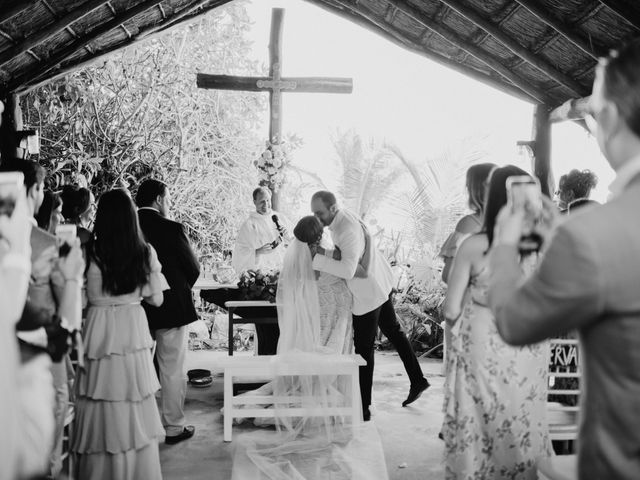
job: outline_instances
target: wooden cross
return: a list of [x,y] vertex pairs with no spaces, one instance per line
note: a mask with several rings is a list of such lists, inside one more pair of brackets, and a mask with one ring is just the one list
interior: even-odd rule
[[267,90],[270,94],[270,118],[269,137],[272,144],[279,144],[282,140],[282,92],[332,93],[351,93],[353,88],[352,79],[346,78],[296,77],[285,78],[281,77],[282,67],[282,40],[284,9],[280,8],[273,8],[272,15],[269,50],[270,64],[268,77],[250,77],[206,74],[202,73],[197,73],[197,87],[207,89],[212,89],[261,92]]

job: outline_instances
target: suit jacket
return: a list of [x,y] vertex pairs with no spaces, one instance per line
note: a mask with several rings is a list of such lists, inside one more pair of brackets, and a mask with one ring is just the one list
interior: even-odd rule
[[640,479],[640,218],[637,213],[640,202],[640,177],[636,177],[621,195],[603,206],[586,208],[571,217],[557,229],[542,260],[533,276],[520,286],[516,250],[509,246],[496,246],[491,253],[492,280],[489,292],[490,305],[495,314],[500,332],[507,342],[515,344],[529,344],[575,328],[579,329],[583,367],[581,418],[578,455],[579,479]]
[[138,213],[141,228],[147,240],[155,249],[162,267],[162,271],[171,289],[164,292],[164,303],[159,307],[143,304],[151,330],[181,327],[198,319],[193,300],[191,290],[200,273],[199,264],[191,248],[183,227],[180,223],[167,219],[154,210],[148,209],[140,209]]
[[359,219],[353,214],[345,210],[339,210],[329,228],[334,244],[341,249],[341,260],[337,261],[331,258],[332,252],[328,252],[324,255],[315,255],[312,268],[345,279],[353,297],[352,314],[357,315],[363,315],[376,309],[388,300],[394,284],[392,271],[388,262],[375,247],[371,245],[371,258],[367,278],[354,278],[358,264],[364,252],[365,244],[364,232]]

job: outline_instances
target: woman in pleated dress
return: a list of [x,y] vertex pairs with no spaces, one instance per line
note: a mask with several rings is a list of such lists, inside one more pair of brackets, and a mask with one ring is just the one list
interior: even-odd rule
[[72,447],[76,460],[76,478],[84,480],[114,479],[121,480],[154,480],[162,478],[159,457],[158,442],[164,434],[154,394],[160,388],[153,365],[151,351],[153,343],[141,301],[157,306],[163,303],[163,290],[168,288],[154,249],[143,240],[134,205],[124,190],[112,190],[102,195],[98,207],[93,235],[88,247],[87,292],[89,306],[83,330],[84,349],[84,366],[80,368],[77,378],[76,416]]

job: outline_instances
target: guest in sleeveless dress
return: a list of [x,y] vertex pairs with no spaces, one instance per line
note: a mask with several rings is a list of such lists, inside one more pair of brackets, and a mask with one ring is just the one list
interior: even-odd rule
[[96,215],[94,235],[89,244],[89,264],[87,272],[87,290],[89,306],[83,332],[85,349],[84,368],[80,368],[77,379],[76,423],[72,447],[76,460],[76,478],[87,480],[109,479],[118,480],[156,480],[162,478],[159,458],[158,441],[165,436],[154,394],[160,388],[151,358],[152,341],[141,300],[157,306],[163,302],[162,291],[168,288],[155,252],[143,239],[138,223],[138,218],[131,199],[123,190],[112,190],[101,197]]
[[458,248],[464,239],[471,235],[480,231],[483,223],[486,182],[490,172],[497,166],[492,163],[483,163],[469,167],[466,173],[466,186],[468,197],[468,205],[473,213],[466,215],[459,220],[453,232],[447,237],[440,250],[439,255],[444,261],[442,276],[443,281],[447,283],[452,263]]
[[[517,167],[508,166],[494,170],[490,178],[483,231],[465,240],[458,251],[452,270],[444,308],[445,317],[451,328],[452,341],[445,390],[443,435],[445,442],[445,478],[449,480],[473,478],[479,480],[512,479],[533,480],[537,478],[536,463],[539,458],[552,455],[546,416],[547,366],[549,359],[549,347],[547,342],[526,347],[513,347],[506,344],[499,335],[493,314],[487,306],[487,293],[490,275],[487,252],[491,245],[496,216],[507,200],[506,179],[511,176],[528,174]],[[536,262],[536,253],[520,259],[524,276],[532,271]]]

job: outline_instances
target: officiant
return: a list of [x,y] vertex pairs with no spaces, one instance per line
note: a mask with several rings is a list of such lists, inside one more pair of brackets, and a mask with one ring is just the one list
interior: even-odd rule
[[265,187],[258,187],[253,192],[253,201],[255,209],[243,223],[239,230],[232,259],[232,265],[239,276],[243,271],[260,269],[265,270],[271,269],[280,270],[284,258],[285,246],[292,240],[289,230],[290,225],[288,220],[280,213],[271,209],[271,191]]
[[[253,192],[253,201],[255,208],[240,227],[232,259],[234,269],[238,275],[247,270],[281,270],[286,244],[291,240],[289,222],[282,214],[271,209],[271,191],[265,187],[258,187]],[[277,324],[255,324],[258,343],[258,355],[272,355],[276,354],[279,329]],[[215,304],[223,308],[226,301],[244,300],[239,289],[225,288],[201,291],[201,296],[204,300]],[[235,311],[244,318],[277,317],[276,308],[272,307],[244,307]]]

